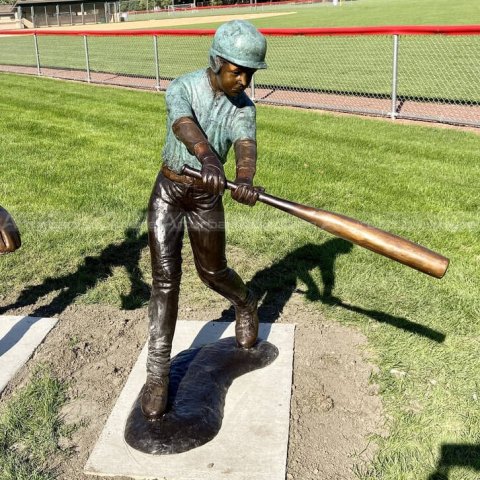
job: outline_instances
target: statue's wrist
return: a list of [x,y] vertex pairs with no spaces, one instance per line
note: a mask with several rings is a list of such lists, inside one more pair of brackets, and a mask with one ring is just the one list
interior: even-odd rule
[[215,167],[219,170],[223,170],[223,168],[219,160],[216,155],[212,153],[206,155],[202,157],[197,157],[200,162],[203,166]]
[[235,179],[235,183],[241,185],[245,185],[252,186],[253,184],[253,179],[249,177],[241,177],[237,176]]

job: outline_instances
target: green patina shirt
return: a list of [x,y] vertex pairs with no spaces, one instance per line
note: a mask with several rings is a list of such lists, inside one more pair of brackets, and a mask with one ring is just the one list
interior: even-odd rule
[[206,68],[182,76],[174,80],[168,88],[166,93],[167,115],[167,130],[166,141],[163,151],[163,162],[173,171],[180,173],[184,164],[200,170],[202,166],[195,156],[191,155],[183,143],[176,138],[172,130],[172,124],[181,117],[193,117],[205,133],[210,144],[218,155],[221,161],[225,163],[229,148],[239,139],[256,139],[256,114],[254,104],[244,92],[235,97],[229,97],[222,93],[215,93],[210,83]]

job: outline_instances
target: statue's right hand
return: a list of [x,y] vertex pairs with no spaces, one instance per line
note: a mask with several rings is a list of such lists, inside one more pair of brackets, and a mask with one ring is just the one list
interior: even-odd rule
[[9,213],[4,208],[0,206],[0,254],[4,254],[13,252],[21,246],[21,242],[20,233],[13,219]]
[[216,155],[212,154],[202,158],[202,170],[201,168],[202,181],[206,190],[213,195],[223,195],[226,185],[225,173],[222,164]]

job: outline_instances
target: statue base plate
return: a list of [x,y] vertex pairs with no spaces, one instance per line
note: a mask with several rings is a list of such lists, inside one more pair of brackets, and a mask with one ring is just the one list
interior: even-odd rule
[[[85,473],[106,476],[122,476],[145,479],[186,480],[218,479],[241,480],[285,480],[286,470],[293,356],[294,324],[260,324],[259,339],[268,341],[258,343],[259,358],[270,358],[271,353],[270,346],[278,348],[278,357],[266,366],[237,376],[237,371],[231,378],[232,382],[225,397],[223,417],[218,433],[198,447],[179,453],[167,454],[153,454],[145,453],[129,445],[125,439],[129,431],[127,423],[130,414],[135,415],[135,405],[145,380],[146,346],[142,351],[85,467]],[[234,336],[234,323],[178,321],[172,351],[172,358],[183,352],[182,356],[189,357],[188,350],[208,344],[214,344],[238,350],[228,338]]]

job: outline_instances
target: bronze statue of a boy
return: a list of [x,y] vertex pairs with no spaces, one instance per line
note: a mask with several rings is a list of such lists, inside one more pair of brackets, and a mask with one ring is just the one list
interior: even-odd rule
[[[209,54],[209,67],[180,77],[172,82],[166,92],[167,114],[167,130],[162,167],[155,182],[149,205],[148,222],[153,281],[149,310],[149,337],[147,367],[147,380],[142,392],[141,407],[144,416],[150,420],[158,419],[165,411],[167,399],[171,349],[178,311],[178,302],[181,273],[181,252],[185,220],[198,274],[205,284],[228,299],[234,305],[236,317],[235,333],[239,348],[250,348],[255,344],[258,332],[257,300],[236,272],[228,267],[225,255],[225,234],[222,198],[225,188],[224,164],[229,150],[233,144],[236,160],[236,181],[241,186],[231,193],[236,201],[252,206],[259,196],[252,183],[256,168],[256,119],[255,106],[245,92],[256,70],[265,68],[266,40],[249,22],[235,20],[222,25],[216,32]],[[202,181],[181,174],[184,164],[202,171]]]

